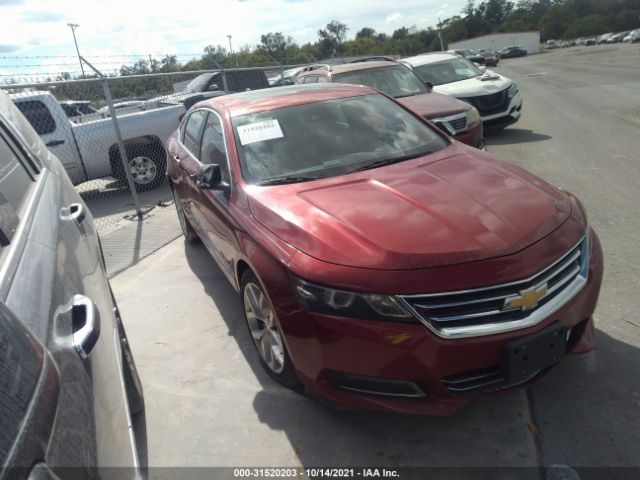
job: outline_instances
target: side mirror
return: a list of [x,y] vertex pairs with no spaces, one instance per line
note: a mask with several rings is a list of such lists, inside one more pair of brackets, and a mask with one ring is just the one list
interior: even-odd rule
[[197,173],[197,182],[199,187],[204,189],[219,190],[225,190],[226,185],[222,183],[221,172],[219,165],[215,164],[204,164]]
[[480,65],[479,68],[483,73],[487,71],[487,67],[483,65]]
[[428,81],[424,81],[424,83],[427,87],[429,90],[433,90],[433,86],[432,82]]
[[216,91],[220,90],[220,88],[217,83],[216,85],[215,83],[210,85],[209,85],[207,89],[209,91]]

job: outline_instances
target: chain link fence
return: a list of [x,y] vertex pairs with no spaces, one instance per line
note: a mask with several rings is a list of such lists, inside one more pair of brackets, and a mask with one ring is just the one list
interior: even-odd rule
[[105,77],[95,68],[94,78],[66,81],[35,82],[0,86],[8,91],[13,101],[26,117],[51,151],[60,159],[74,184],[94,216],[98,230],[103,235],[117,230],[128,222],[141,218],[158,204],[165,205],[171,201],[172,195],[166,176],[166,159],[165,142],[177,128],[183,114],[194,104],[204,99],[235,92],[287,84],[286,75],[292,67],[269,67],[185,72],[115,77]]

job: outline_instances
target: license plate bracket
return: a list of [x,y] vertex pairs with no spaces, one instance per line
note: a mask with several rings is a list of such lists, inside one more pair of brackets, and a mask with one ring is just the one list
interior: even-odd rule
[[503,375],[508,382],[513,383],[524,381],[531,377],[537,372],[546,368],[558,362],[566,355],[567,343],[567,328],[559,321],[539,332],[508,342],[503,345],[501,367]]

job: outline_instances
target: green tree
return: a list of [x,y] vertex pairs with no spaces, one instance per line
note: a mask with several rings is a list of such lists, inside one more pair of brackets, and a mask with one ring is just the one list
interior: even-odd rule
[[317,32],[319,40],[319,48],[320,52],[323,57],[330,57],[338,54],[342,54],[342,49],[348,28],[346,25],[336,20],[333,20],[326,25],[325,29],[321,29]]

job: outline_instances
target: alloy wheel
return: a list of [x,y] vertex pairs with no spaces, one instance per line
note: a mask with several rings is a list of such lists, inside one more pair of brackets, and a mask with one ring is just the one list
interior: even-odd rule
[[262,359],[269,369],[278,375],[284,370],[285,364],[285,357],[282,336],[275,321],[275,315],[266,297],[259,286],[254,283],[250,282],[245,285],[243,294],[245,313],[251,335]]

